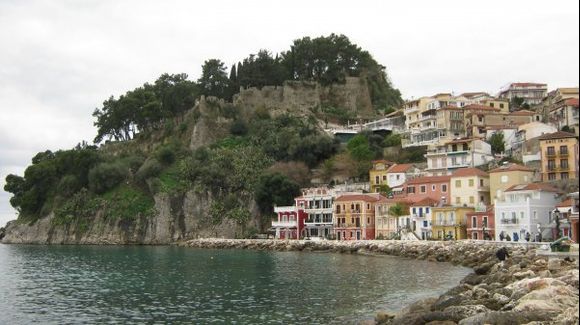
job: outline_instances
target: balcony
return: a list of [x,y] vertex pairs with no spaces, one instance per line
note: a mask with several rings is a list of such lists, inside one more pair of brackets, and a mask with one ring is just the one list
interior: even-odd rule
[[503,224],[519,224],[519,222],[517,218],[502,218],[501,220],[500,218],[500,223]]
[[559,151],[560,158],[561,157],[568,157],[569,153],[567,150],[561,151],[563,150]]
[[557,155],[555,151],[551,151],[549,150],[545,152],[546,157],[551,158],[556,157]]
[[272,221],[272,227],[277,228],[290,228],[297,227],[298,224],[297,221]]
[[547,167],[546,165],[546,170],[550,172],[568,171],[570,170],[569,165],[560,166],[552,165],[548,165]]

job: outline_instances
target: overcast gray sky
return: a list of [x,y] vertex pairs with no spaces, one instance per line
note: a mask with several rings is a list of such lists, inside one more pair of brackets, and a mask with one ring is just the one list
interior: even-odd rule
[[[187,73],[193,80],[198,78],[203,60],[217,57],[230,65],[263,48],[276,52],[287,50],[292,40],[305,36],[314,37],[334,33],[347,35],[352,41],[370,52],[386,69],[395,86],[408,98],[443,92],[485,91],[496,93],[500,87],[511,81],[547,82],[550,88],[579,85],[579,9],[577,0],[547,1],[328,1],[299,0],[287,1],[125,1],[115,0],[76,1],[52,1],[0,0],[0,189],[7,174],[16,173],[21,175],[35,153],[46,150],[69,149],[82,140],[94,139],[92,111],[111,95],[117,96],[146,82],[155,80],[161,73]],[[17,216],[8,203],[9,194],[0,191],[0,226]]]

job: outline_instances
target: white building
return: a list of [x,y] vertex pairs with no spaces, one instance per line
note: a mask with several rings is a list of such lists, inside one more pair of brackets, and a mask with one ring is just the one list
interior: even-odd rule
[[436,206],[439,202],[430,198],[426,198],[413,204],[412,203],[410,207],[412,228],[417,237],[423,240],[432,239],[432,234],[431,209]]
[[305,225],[305,237],[315,237],[326,238],[332,234],[333,226],[333,203],[336,196],[336,191],[325,187],[318,187],[316,188],[309,188],[301,190],[303,195],[299,199],[304,201],[304,211],[307,215],[304,223]]
[[521,98],[525,104],[527,104],[531,106],[536,105],[541,103],[543,98],[547,96],[547,84],[541,83],[520,82],[518,83],[512,83],[502,88],[498,96],[500,98],[510,100],[510,101],[516,98]]
[[412,164],[396,164],[392,166],[387,170],[387,185],[392,189],[400,186],[404,184],[407,180],[421,175],[421,171]]
[[430,175],[438,176],[441,175],[450,175],[455,169],[466,167],[475,167],[483,165],[493,160],[493,156],[491,152],[491,145],[480,139],[466,138],[468,139],[456,139],[441,145],[431,146],[426,155],[428,166],[426,170]]
[[512,241],[525,241],[526,234],[529,233],[532,240],[541,233],[543,239],[551,238],[552,234],[550,222],[551,213],[559,202],[558,198],[559,190],[547,184],[539,183],[531,183],[533,184],[516,185],[511,187],[505,191],[505,199],[501,201],[495,199],[495,233],[496,241],[509,236]]

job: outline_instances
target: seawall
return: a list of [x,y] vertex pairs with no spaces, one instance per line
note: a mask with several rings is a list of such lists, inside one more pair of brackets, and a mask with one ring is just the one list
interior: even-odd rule
[[[199,248],[276,250],[281,251],[298,251],[329,252],[359,254],[381,254],[443,262],[447,262],[472,268],[474,272],[461,280],[460,284],[439,297],[423,300],[410,305],[395,315],[379,312],[374,320],[364,321],[371,324],[551,324],[578,324],[579,288],[578,255],[573,259],[556,256],[548,257],[536,253],[537,246],[515,243],[506,243],[466,241],[304,241],[264,240],[207,239],[197,239],[180,243],[180,245]],[[504,262],[499,262],[495,255],[496,251],[505,245],[508,249],[510,257]]]

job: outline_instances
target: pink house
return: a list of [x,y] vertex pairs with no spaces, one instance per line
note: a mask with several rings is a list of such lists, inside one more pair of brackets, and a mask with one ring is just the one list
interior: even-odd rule
[[495,217],[494,208],[492,204],[486,211],[480,211],[470,212],[466,213],[467,229],[467,236],[469,239],[480,240],[493,240],[495,237]]
[[403,196],[414,202],[417,202],[427,198],[433,199],[438,202],[450,203],[451,192],[450,187],[450,176],[424,176],[411,179],[404,183],[402,187],[402,192],[398,196]]

